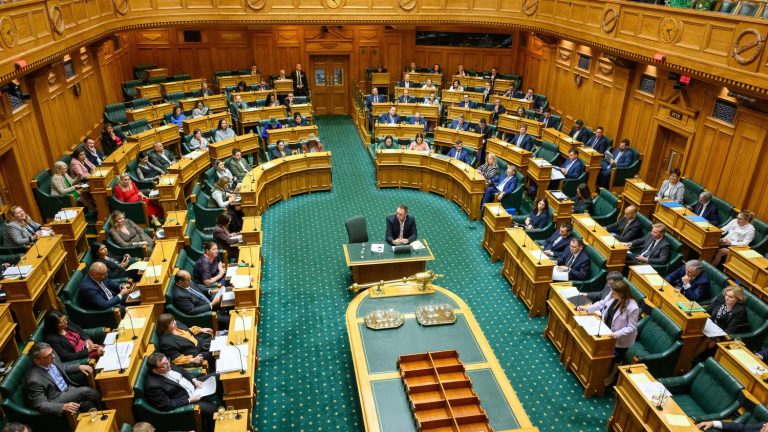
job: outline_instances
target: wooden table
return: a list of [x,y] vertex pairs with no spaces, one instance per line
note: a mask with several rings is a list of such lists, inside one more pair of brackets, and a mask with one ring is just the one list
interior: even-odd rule
[[[425,126],[421,125],[401,124],[383,124],[379,123],[374,126],[374,135],[379,138],[383,142],[384,137],[389,136],[395,138],[411,140],[415,139],[416,134],[423,132]],[[401,147],[409,145],[406,143],[400,142]]]
[[579,146],[577,149],[579,159],[583,161],[585,165],[585,171],[588,173],[587,182],[590,189],[592,191],[594,196],[598,193],[596,182],[601,168],[602,162],[604,158],[604,154],[602,154],[590,147],[584,146]]
[[622,193],[623,198],[621,212],[629,205],[634,205],[640,213],[650,218],[657,204],[654,199],[658,189],[651,186],[639,178],[632,178],[626,180],[624,189]]
[[489,253],[492,262],[498,261],[504,257],[505,250],[503,245],[506,234],[505,229],[511,225],[512,221],[512,216],[505,210],[501,204],[495,203],[486,203],[483,217],[484,227],[484,235],[482,245]]
[[147,120],[147,122],[154,126],[159,126],[165,117],[165,114],[173,112],[174,104],[170,103],[161,103],[135,109],[126,109],[126,115],[129,122],[141,120]]
[[147,98],[154,102],[158,100],[162,100],[163,96],[160,85],[158,84],[150,84],[152,85],[136,86],[137,98]]
[[[433,261],[434,257],[428,243],[425,239],[419,239],[426,248],[421,250],[414,250],[409,253],[399,254],[394,254],[391,246],[382,241],[365,244],[365,248],[363,253],[363,244],[342,244],[346,266],[350,269],[352,280],[359,284],[363,284],[377,281],[398,279],[425,271],[427,261]],[[371,252],[371,244],[384,243],[384,251],[380,253]]]
[[293,92],[293,81],[290,79],[284,79],[282,80],[278,79],[273,80],[274,91],[278,94],[287,94]]
[[567,134],[560,131],[554,128],[545,128],[542,132],[542,141],[550,142],[558,146],[561,155],[567,156],[570,150],[575,149],[582,145],[580,142],[576,141]]
[[184,201],[189,195],[192,187],[200,175],[210,167],[210,161],[208,152],[203,150],[196,150],[180,158],[168,167],[168,174],[176,174],[180,185],[185,194]]
[[[550,296],[547,302],[550,310],[546,327],[544,333],[545,337],[551,341],[560,354],[560,361],[574,374],[584,387],[584,396],[603,395],[605,388],[604,381],[607,376],[612,364],[615,339],[609,336],[590,335],[573,317],[578,316],[592,315],[600,319],[600,315],[576,312],[574,305],[567,300],[576,288],[569,282],[551,283]],[[605,331],[611,330],[605,326]]]
[[153,69],[147,69],[145,70],[146,76],[147,79],[154,78],[162,77],[166,77],[169,76],[169,72],[168,68],[155,68]]
[[68,251],[66,257],[68,268],[74,269],[78,267],[80,259],[85,255],[89,248],[86,238],[86,230],[87,226],[84,214],[83,207],[77,207],[75,208],[62,208],[61,212],[76,212],[75,216],[71,218],[60,219],[52,221],[50,225],[54,232],[62,237],[64,250]]
[[277,129],[271,129],[267,131],[268,137],[268,141],[271,143],[275,142],[280,139],[281,139],[287,143],[293,143],[308,139],[310,135],[318,136],[318,129],[316,125],[309,126],[302,126]]
[[[498,97],[501,101],[502,105],[509,111],[515,112],[517,108],[521,106],[527,110],[533,109],[534,105],[534,101],[530,101],[525,99],[520,99],[512,97],[508,97],[501,95],[494,95],[494,98]],[[496,80],[496,88],[502,88],[504,87],[499,87],[502,80]]]
[[176,81],[171,81],[160,83],[162,93],[165,95],[175,92],[190,92],[201,89],[204,78],[197,78],[193,79]]
[[[424,118],[428,120],[435,121],[439,118],[439,105],[432,105],[421,103],[407,103],[395,102],[397,113],[401,116],[411,116],[416,114],[414,113],[419,113]],[[378,103],[377,105],[384,105],[387,109],[381,114],[388,112],[389,107],[385,104]]]
[[481,119],[485,119],[487,123],[491,123],[491,116],[492,112],[481,109],[475,109],[464,107],[460,107],[457,105],[452,105],[447,108],[447,119],[452,120],[458,119],[460,115],[464,115],[465,121],[473,123],[479,123]]
[[182,120],[183,130],[186,135],[192,134],[195,129],[199,129],[203,131],[209,130],[217,128],[220,120],[226,120],[228,123],[231,122],[231,115],[227,112],[221,112],[219,113],[213,114]]
[[232,305],[236,308],[253,308],[256,312],[257,319],[260,319],[260,299],[261,291],[260,287],[262,256],[260,246],[252,245],[239,245],[239,263],[236,271],[238,275],[248,275],[252,278],[250,286],[241,288],[226,288],[233,290],[235,297],[234,301]]
[[[442,83],[442,75],[437,73],[427,72],[408,72],[410,77],[411,81],[421,83],[422,85],[426,83],[427,79],[431,79],[434,85],[438,88]],[[404,81],[404,76],[406,72],[403,72],[402,76]]]
[[[433,93],[439,98],[441,88],[437,87],[433,89],[427,89],[419,87],[411,87],[407,88],[410,97],[421,98],[428,98],[431,93]],[[396,86],[394,90],[394,96],[396,100],[401,97],[404,93],[405,87]]]
[[278,106],[264,107],[252,107],[245,109],[238,108],[238,133],[243,134],[247,128],[252,128],[261,122],[273,119],[278,119],[283,120],[288,118],[288,112],[283,104]]
[[[243,344],[248,343],[247,359],[244,363],[245,367],[245,373],[241,375],[240,371],[227,372],[219,375],[219,380],[222,386],[226,406],[232,406],[237,409],[248,410],[253,408],[255,400],[255,374],[258,363],[257,347],[258,341],[258,317],[255,308],[246,308],[238,310],[242,319],[235,314],[235,310],[230,311],[230,322],[228,334],[228,343]],[[246,336],[249,342],[243,342]],[[242,329],[242,323],[247,325]]]
[[[680,407],[676,404],[672,398],[668,397],[661,410],[656,409],[655,405],[644,395],[640,386],[657,380],[648,372],[646,365],[620,366],[618,382],[615,388],[617,398],[614,410],[608,422],[608,430],[614,430],[630,432],[641,431],[668,432],[698,432],[699,430],[691,419],[687,417]],[[670,424],[670,417],[687,422],[688,426],[675,426]]]
[[132,142],[128,141],[119,147],[102,161],[102,167],[105,168],[112,167],[114,173],[118,174],[126,172],[129,163],[137,159],[139,151],[139,147],[136,142]]
[[[767,377],[768,365],[745,346],[740,340],[717,343],[717,350],[715,354],[715,359],[740,383],[744,386],[745,391],[749,393],[755,400],[762,404],[768,403],[768,383],[762,380]],[[757,374],[758,368],[762,368],[762,373]]]
[[470,100],[479,104],[483,102],[484,95],[482,92],[460,91],[453,91],[447,90],[442,93],[441,101],[445,104],[458,104],[463,101],[463,97],[465,94],[468,95]]
[[267,162],[252,170],[244,177],[240,191],[241,199],[241,208],[246,216],[257,216],[264,212],[271,204],[300,194],[321,191],[330,191],[332,186],[331,163],[331,152],[323,152],[307,153],[288,156]]
[[262,220],[261,216],[245,216],[243,219],[243,225],[241,231],[243,244],[248,245],[261,245],[263,236],[262,225]]
[[478,149],[482,146],[482,139],[483,135],[470,131],[461,131],[441,126],[437,126],[434,131],[434,146],[439,147],[452,147],[457,140],[461,140],[465,148]]
[[110,214],[109,199],[112,195],[112,189],[111,185],[117,174],[112,167],[99,167],[91,173],[88,179],[88,189],[84,189],[79,193],[90,193],[91,196],[96,206],[97,214],[97,226],[101,226]]
[[728,256],[725,263],[725,272],[731,276],[746,284],[750,291],[755,295],[764,301],[768,301],[768,260],[762,255],[746,246],[730,246]]
[[563,223],[571,223],[571,219],[573,207],[573,201],[567,197],[561,200],[557,199],[553,193],[554,192],[562,192],[560,191],[553,191],[547,190],[545,193],[546,199],[553,211],[553,221],[556,227]]
[[19,355],[19,347],[16,341],[16,333],[18,326],[11,314],[11,309],[9,303],[0,304],[0,360],[8,364],[18,359]]
[[259,100],[265,100],[269,94],[274,94],[276,93],[274,89],[270,90],[253,90],[242,92],[231,92],[231,100],[234,101],[236,96],[240,96],[242,101],[247,102],[255,102]]
[[[158,191],[157,199],[166,214],[172,211],[185,209],[187,208],[185,195],[182,190],[182,186],[179,174],[163,174],[158,180],[156,187]],[[155,197],[150,198],[155,199]]]
[[[116,411],[112,409],[108,410],[98,411],[95,418],[96,420],[92,422],[89,413],[82,413],[77,416],[77,426],[74,432],[119,432],[119,431],[116,421]],[[102,420],[102,415],[107,416]]]
[[197,107],[197,103],[202,101],[205,106],[209,108],[209,112],[213,113],[220,111],[226,111],[228,108],[228,103],[224,94],[194,97],[179,100],[179,103],[183,111],[189,111],[194,109]]
[[182,249],[189,240],[185,234],[189,224],[188,217],[188,211],[184,210],[173,210],[165,213],[166,218],[162,226],[164,234],[164,239],[172,240],[173,239],[177,240],[179,244],[178,247]]
[[722,233],[721,229],[696,215],[681,204],[673,201],[664,201],[657,202],[654,218],[665,225],[673,235],[698,253],[701,259],[711,261],[719,246],[719,242]]
[[522,148],[509,143],[499,138],[489,138],[487,141],[487,152],[495,155],[509,164],[515,165],[522,175],[526,175],[528,168],[529,161],[532,155],[531,152]]
[[424,192],[432,192],[443,196],[459,205],[468,215],[471,220],[476,220],[480,218],[481,203],[485,188],[486,180],[477,170],[457,159],[438,154],[425,154],[416,151],[402,150],[378,150],[375,160],[377,187],[400,187],[417,188]]
[[180,139],[178,126],[174,124],[169,124],[144,131],[137,134],[129,135],[128,140],[129,142],[138,143],[138,151],[145,151],[153,148],[154,143],[159,142],[168,147],[176,147],[177,151],[180,147]]
[[372,87],[389,87],[390,83],[390,72],[375,72],[371,74],[371,83]]
[[497,127],[497,131],[513,134],[517,134],[522,125],[528,126],[527,127],[526,133],[537,138],[542,138],[543,123],[536,120],[532,120],[525,118],[518,117],[515,115],[507,114],[503,114],[499,116]]
[[209,143],[208,151],[211,161],[218,159],[222,161],[232,156],[232,151],[236,148],[240,150],[244,156],[258,151],[260,147],[259,135],[252,133],[248,133],[219,141]]
[[220,76],[216,77],[218,85],[219,90],[222,91],[226,90],[227,87],[232,86],[236,86],[240,81],[244,81],[248,86],[252,86],[259,85],[261,81],[261,74],[249,75],[238,75]]
[[165,296],[166,288],[172,276],[178,254],[179,244],[177,239],[165,239],[163,240],[155,240],[155,246],[148,260],[148,267],[155,266],[160,266],[159,272],[156,274],[146,271],[143,272],[141,278],[135,285],[135,289],[142,291],[139,298],[142,305],[148,305],[153,307],[155,316],[159,316],[163,311],[165,303]]
[[583,238],[584,242],[594,247],[597,252],[606,259],[606,269],[609,271],[616,271],[621,272],[626,264],[626,258],[629,248],[619,241],[613,236],[603,227],[594,221],[588,213],[572,215],[572,223],[575,230]]
[[555,262],[545,255],[541,249],[528,235],[523,228],[507,228],[504,242],[505,256],[501,273],[510,282],[513,291],[524,303],[529,309],[529,316],[544,315],[546,311],[545,307],[552,278]]
[[[251,431],[253,430],[252,426],[250,410],[248,409],[235,410],[230,419],[230,416],[228,412],[223,419],[219,419],[218,413],[213,415],[215,421],[215,432]],[[236,418],[238,414],[240,418]]]
[[551,180],[553,165],[545,160],[538,158],[530,158],[528,166],[527,175],[530,178],[537,184],[537,193],[535,201],[536,202],[543,198]]

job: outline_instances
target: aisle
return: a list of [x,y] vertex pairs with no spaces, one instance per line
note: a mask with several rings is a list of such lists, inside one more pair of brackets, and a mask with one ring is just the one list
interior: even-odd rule
[[331,116],[317,118],[321,139],[332,155],[333,191],[296,197],[273,206],[264,214],[264,270],[257,384],[258,391],[253,423],[257,431],[362,431],[362,422],[344,318],[346,307],[352,296],[346,289],[350,283],[340,247],[346,240],[344,219],[357,214],[366,216],[371,240],[384,238],[384,216],[394,212],[399,203],[405,203],[417,219],[420,238],[428,239],[437,259],[428,268],[445,275],[438,283],[460,295],[472,309],[532,422],[543,431],[603,431],[614,401],[609,397],[584,399],[582,386],[560,364],[554,349],[543,336],[545,318],[529,319],[524,305],[514,297],[506,280],[499,275],[500,263],[490,263],[487,253],[480,246],[483,234],[481,222],[470,222],[458,206],[436,195],[409,190],[375,189],[373,165],[357,137],[352,121],[348,117]]

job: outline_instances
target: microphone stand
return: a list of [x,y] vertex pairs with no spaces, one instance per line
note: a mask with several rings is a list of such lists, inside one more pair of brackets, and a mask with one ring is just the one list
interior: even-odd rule
[[[158,283],[159,281],[157,272],[153,270],[155,279],[153,283]],[[150,259],[148,259],[148,263],[147,268],[153,267],[155,266],[152,266],[148,265],[154,262]]]
[[695,301],[693,300],[691,300],[691,305],[690,303],[689,310],[687,312],[687,316],[692,316],[692,308],[694,307]]
[[132,321],[132,317],[129,312],[129,311],[126,310],[125,316],[129,318],[129,321],[131,325],[132,333],[133,335],[131,339],[134,340],[138,339],[138,337],[135,332],[135,328]]
[[167,262],[167,259],[164,253],[163,241],[159,241],[161,252],[163,256],[162,262]]
[[[242,357],[242,353],[238,346],[233,342],[231,341],[228,343],[235,348],[238,352],[238,356],[240,363],[241,367],[240,374],[243,375],[245,374],[245,370],[243,366]],[[247,342],[247,339],[244,340]]]
[[118,373],[121,374],[125,373],[126,370],[121,363],[120,358],[120,356],[117,343],[115,343],[115,351],[118,363],[120,369],[119,369]]
[[249,340],[247,336],[244,318],[243,317],[240,313],[238,309],[234,309],[234,311],[238,316],[240,318],[242,327],[243,335],[243,342],[248,342]]
[[580,292],[577,287],[577,291],[579,291],[579,294],[577,296],[577,300],[576,305],[574,309],[574,311],[578,311],[578,309],[580,305],[582,296]]

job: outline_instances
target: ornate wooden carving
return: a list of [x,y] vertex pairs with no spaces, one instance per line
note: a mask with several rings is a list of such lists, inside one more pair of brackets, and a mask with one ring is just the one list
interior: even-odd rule
[[601,28],[607,33],[612,33],[616,26],[618,22],[618,14],[617,10],[613,8],[610,8],[605,10],[602,17]]
[[749,28],[742,31],[737,37],[734,42],[732,53],[733,58],[740,64],[745,65],[753,62],[762,52],[765,41],[765,37],[757,30],[753,28]]

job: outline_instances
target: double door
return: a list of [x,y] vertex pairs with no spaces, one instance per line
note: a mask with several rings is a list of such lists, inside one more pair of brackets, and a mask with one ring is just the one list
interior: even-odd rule
[[349,64],[349,57],[337,55],[326,56],[312,55],[310,59],[310,74],[313,108],[316,115],[331,115],[336,114],[345,115],[349,113],[349,85],[347,75]]

